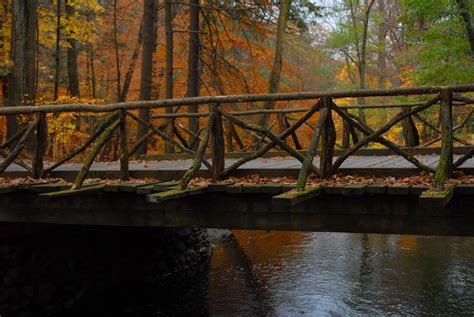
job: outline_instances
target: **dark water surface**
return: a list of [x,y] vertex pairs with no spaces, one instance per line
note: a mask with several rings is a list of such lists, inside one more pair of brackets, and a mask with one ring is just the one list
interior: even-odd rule
[[245,231],[234,231],[233,235],[220,231],[210,230],[213,255],[207,268],[200,269],[196,274],[176,276],[151,289],[125,286],[119,295],[109,296],[110,292],[97,296],[95,304],[83,308],[80,316],[299,316],[474,316],[474,238],[322,233]]
[[207,313],[212,316],[253,316],[257,315],[286,316],[304,315],[308,316],[413,315],[474,316],[474,238],[409,236],[326,233],[235,231],[235,238],[213,238],[214,252],[210,266],[207,295]]

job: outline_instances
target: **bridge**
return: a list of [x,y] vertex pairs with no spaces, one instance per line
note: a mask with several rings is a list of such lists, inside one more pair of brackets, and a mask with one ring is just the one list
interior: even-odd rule
[[[0,221],[11,222],[130,226],[241,228],[252,229],[333,231],[354,232],[453,235],[474,235],[474,186],[472,180],[474,169],[472,134],[472,110],[474,85],[463,86],[406,88],[379,90],[312,92],[201,97],[132,102],[102,105],[81,104],[5,107],[0,109],[1,116],[21,116],[32,120],[0,147],[4,159],[0,164],[1,176],[12,178],[31,178],[0,184]],[[84,144],[56,162],[51,162],[46,156],[46,126],[52,115],[57,116],[67,112],[86,113],[106,113],[105,118]],[[131,160],[137,149],[151,138],[156,137],[182,153],[148,155],[135,162]],[[114,136],[118,136],[119,161],[111,163],[98,162],[98,154]],[[130,121],[143,126],[149,131],[131,146],[129,138]],[[185,128],[181,121],[189,118],[205,120],[205,125],[197,134]],[[133,112],[140,109],[166,109],[170,111],[153,115],[150,121],[144,120]],[[404,144],[398,144],[386,134],[400,123],[402,127]],[[366,119],[372,112],[382,113],[387,118],[376,127],[369,125]],[[382,100],[388,97],[400,97],[405,103],[366,103],[367,100]],[[192,105],[208,109],[195,113],[183,112],[180,108]],[[34,147],[30,160],[21,157],[30,142]],[[255,125],[255,116],[269,120],[269,125]],[[278,103],[278,108],[261,108],[263,102]],[[253,142],[247,146],[240,137],[245,132]],[[348,100],[364,100],[362,104],[339,104]],[[68,163],[80,155],[85,155],[82,163]],[[422,123],[424,136],[420,134],[414,120]],[[439,114],[437,122],[429,121],[432,114]]]

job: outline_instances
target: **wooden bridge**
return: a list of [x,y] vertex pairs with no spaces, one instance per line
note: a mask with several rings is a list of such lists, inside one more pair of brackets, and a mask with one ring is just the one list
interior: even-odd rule
[[[30,176],[37,179],[49,176],[60,177],[69,182],[0,185],[0,221],[101,225],[158,226],[178,226],[399,233],[474,235],[473,185],[447,182],[457,170],[469,176],[474,172],[471,109],[474,99],[465,94],[474,92],[474,85],[447,87],[428,87],[378,90],[292,93],[203,97],[133,102],[103,105],[75,104],[0,108],[0,115],[21,116],[32,120],[0,147],[4,159],[0,165],[0,173],[10,177]],[[86,112],[108,113],[103,122],[84,144],[57,162],[48,162],[45,157],[48,114],[59,115],[66,112]],[[402,176],[415,175],[421,172],[433,174],[432,186],[390,185],[379,183],[313,185],[307,181],[311,173],[318,179],[331,179],[336,173],[384,176]],[[129,162],[130,157],[154,135],[182,153],[142,157],[152,161]],[[230,176],[242,176],[250,174],[265,176],[292,176],[298,178],[293,185],[269,184],[238,186],[226,180]],[[113,164],[96,162],[98,154],[117,131],[119,136],[119,161]],[[400,95],[411,102],[396,104],[381,103],[375,104],[337,105],[339,99],[377,100]],[[129,119],[144,127],[149,131],[130,148],[128,133]],[[201,117],[207,119],[204,127],[197,133],[187,130],[179,121],[185,119],[196,120]],[[404,144],[400,145],[384,135],[398,123],[402,123]],[[167,108],[167,113],[155,114],[149,122],[135,115],[133,110]],[[365,118],[372,111],[383,111],[387,120],[377,127],[371,127]],[[422,141],[414,120],[418,120],[427,129],[431,129],[431,139]],[[207,106],[209,111],[196,113],[179,112],[180,106]],[[28,142],[35,144],[30,162],[21,156]],[[120,178],[118,183],[97,181],[85,183],[87,177]],[[202,186],[189,186],[195,176],[213,178]],[[287,108],[269,109],[258,105],[262,104],[286,103]],[[245,130],[254,143],[246,147],[240,136]],[[81,153],[87,153],[82,164],[67,164]],[[127,182],[131,177],[160,179],[141,183]],[[425,114],[439,114],[439,120],[433,124]],[[260,117],[259,123],[275,120],[267,125],[256,124],[255,115]],[[463,139],[459,132],[467,128],[468,139]],[[236,111],[238,103],[252,110]],[[304,107],[294,107],[294,102],[311,105]],[[190,135],[189,141],[180,133],[180,129]],[[374,143],[381,145],[379,149],[367,148]],[[398,109],[397,113],[389,119],[389,112]],[[352,114],[350,109],[359,109],[359,115]],[[241,149],[240,153],[233,152],[235,145]],[[277,121],[279,130],[274,132]],[[341,131],[335,128],[340,123]]]

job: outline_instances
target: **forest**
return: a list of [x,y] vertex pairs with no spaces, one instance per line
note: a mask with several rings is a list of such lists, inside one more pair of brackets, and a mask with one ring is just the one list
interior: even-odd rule
[[[202,96],[356,89],[378,89],[435,85],[472,84],[474,76],[474,3],[469,0],[331,0],[230,1],[114,0],[0,0],[0,58],[1,102],[3,107],[56,104],[92,104]],[[63,113],[48,115],[46,154],[53,159],[59,159],[86,140],[103,118],[101,114]],[[207,118],[194,117],[175,119],[166,117],[159,122],[162,129],[194,150]],[[133,153],[180,152],[178,148],[154,135],[146,127],[129,122],[128,144],[137,145]],[[404,120],[389,133],[390,139],[408,146],[420,145],[433,138],[433,132],[422,121]],[[228,122],[226,128],[228,151],[251,148],[256,137]],[[267,102],[226,104],[233,111],[259,109],[308,107],[308,102]],[[0,144],[13,135],[30,119],[26,115],[0,117]],[[134,111],[139,118],[147,122],[158,119],[161,112],[194,112],[207,111],[195,106]],[[362,112],[359,108],[359,116],[371,124],[379,125],[387,121],[392,109],[376,109]],[[280,129],[296,118],[286,117],[272,121],[265,115],[251,118],[261,126]],[[102,149],[101,159],[117,159],[118,136]],[[382,102],[375,97],[341,101],[347,104],[364,104],[368,102]],[[306,126],[307,137],[291,140],[296,147],[308,145],[311,129]],[[417,126],[420,134],[415,141],[406,138],[409,133],[400,132]],[[420,98],[394,97],[383,102],[417,102]],[[459,120],[467,116],[467,109],[459,109],[453,116]],[[471,126],[467,125],[457,136],[472,136]],[[438,121],[438,112],[432,111],[426,115],[433,122]]]

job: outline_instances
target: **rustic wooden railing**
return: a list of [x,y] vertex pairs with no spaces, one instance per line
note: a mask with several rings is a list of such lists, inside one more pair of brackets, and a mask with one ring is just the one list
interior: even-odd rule
[[[120,137],[119,150],[121,180],[129,180],[129,159],[143,143],[153,135],[158,135],[162,140],[183,152],[194,156],[193,164],[179,182],[178,189],[185,190],[202,163],[212,171],[212,176],[215,180],[226,178],[246,162],[261,157],[277,146],[302,163],[296,190],[304,191],[310,172],[322,178],[327,178],[336,173],[343,162],[357,151],[373,142],[380,144],[406,159],[421,170],[435,174],[434,187],[441,190],[446,179],[452,176],[454,170],[473,155],[472,149],[453,163],[453,142],[472,146],[472,140],[465,140],[455,136],[455,132],[466,126],[472,128],[472,110],[453,128],[453,106],[465,107],[474,104],[474,98],[461,94],[474,92],[474,85],[463,86],[407,88],[380,90],[336,91],[199,97],[109,104],[103,105],[80,104],[4,107],[0,109],[0,115],[34,115],[34,120],[28,124],[0,146],[0,154],[5,158],[0,164],[0,175],[12,163],[18,164],[30,172],[33,177],[40,178],[50,173],[55,169],[91,147],[73,184],[73,189],[80,189],[90,168],[100,151],[117,130]],[[105,119],[85,143],[51,166],[44,168],[44,159],[46,147],[47,121],[46,113],[61,113],[65,112],[85,112],[108,113]],[[441,156],[436,169],[422,163],[412,154],[383,135],[400,122],[410,121],[412,133],[418,134],[413,117],[438,135],[434,139],[416,146],[429,146],[441,140]],[[304,108],[276,109],[259,109],[243,111],[226,111],[224,104],[252,103],[266,101],[293,101],[313,99],[314,105]],[[423,96],[431,98],[427,101],[399,104],[337,105],[335,101],[342,98],[383,97],[390,96]],[[224,162],[226,150],[225,144],[236,142],[241,150],[246,150],[236,128],[250,132],[255,142],[253,150],[226,168]],[[381,127],[374,129],[369,126],[364,119],[349,112],[350,109],[402,109]],[[157,114],[152,118],[166,120],[156,126],[151,122],[146,122],[130,111],[145,108],[152,109],[174,107],[175,113]],[[150,130],[129,149],[128,144],[127,117]],[[262,127],[238,118],[244,116],[250,117],[276,115],[280,128],[279,132],[272,132],[273,124],[269,127]],[[175,120],[192,117],[207,117],[207,124],[197,133],[191,132]],[[341,147],[344,151],[333,161],[337,135],[334,120],[335,115],[343,121]],[[310,127],[312,131],[310,143],[304,155],[301,151],[301,137],[295,132],[304,125]],[[19,157],[30,137],[36,139],[31,166]],[[439,125],[432,123],[420,113],[439,104]],[[181,107],[190,105],[208,106],[208,112],[193,113],[177,112]],[[196,140],[198,144],[189,144],[178,128]],[[319,167],[312,163],[319,147],[321,148]],[[315,126],[309,123],[317,111],[319,115]],[[209,147],[211,160],[207,162],[205,154]],[[302,113],[300,118],[287,116]],[[290,136],[294,147],[287,140]]]

